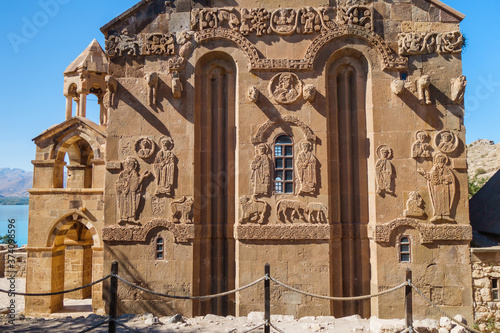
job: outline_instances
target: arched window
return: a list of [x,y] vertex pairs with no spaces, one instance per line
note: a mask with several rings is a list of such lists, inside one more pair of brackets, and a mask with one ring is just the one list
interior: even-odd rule
[[293,141],[288,135],[282,135],[276,138],[274,148],[274,183],[275,193],[289,193],[293,194],[294,191],[293,158],[294,160]]
[[155,259],[160,260],[164,259],[164,242],[163,238],[159,237],[156,240],[156,244]]
[[410,262],[411,260],[411,245],[410,241],[408,237],[402,237],[400,240],[400,262]]

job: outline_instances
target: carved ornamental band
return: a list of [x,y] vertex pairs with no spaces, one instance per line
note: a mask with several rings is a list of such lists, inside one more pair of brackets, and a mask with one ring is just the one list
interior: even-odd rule
[[454,32],[436,33],[438,32],[420,33],[400,33],[398,42],[399,50],[399,54],[407,56],[410,55],[417,55],[437,53],[440,54],[460,53],[462,51],[463,35],[458,31],[452,31]]

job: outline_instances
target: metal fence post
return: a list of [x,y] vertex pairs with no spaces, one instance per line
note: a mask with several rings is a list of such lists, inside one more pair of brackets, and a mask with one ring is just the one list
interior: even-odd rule
[[270,333],[270,264],[266,262],[265,267],[265,273],[266,279],[264,280],[265,292],[265,305],[264,318],[265,320],[264,333]]
[[109,310],[109,320],[108,333],[116,333],[116,324],[115,319],[116,321],[117,303],[117,280],[116,276],[118,273],[118,262],[113,260],[111,267],[110,287],[109,292],[110,301]]
[[[412,286],[406,284],[405,289],[405,313],[406,329],[407,327],[409,333],[413,332],[412,319]],[[407,268],[406,271],[406,281],[410,283],[412,282],[412,273],[411,269]]]

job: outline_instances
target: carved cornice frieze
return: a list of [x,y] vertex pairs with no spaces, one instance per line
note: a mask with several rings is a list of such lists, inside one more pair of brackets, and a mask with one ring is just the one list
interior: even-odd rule
[[172,223],[165,219],[154,219],[143,226],[125,227],[114,225],[116,226],[108,226],[103,228],[102,235],[104,241],[109,242],[146,242],[148,234],[153,228],[162,227],[172,232],[175,239],[175,242],[182,243],[188,242],[194,238],[194,224],[184,224]]
[[368,234],[369,238],[378,243],[389,243],[393,232],[399,227],[409,227],[418,231],[421,235],[420,242],[422,244],[431,243],[437,241],[472,241],[472,227],[469,225],[445,224],[433,224],[423,221],[419,221],[409,218],[398,218],[387,223],[374,225],[369,225]]
[[330,239],[330,225],[315,225],[311,224],[297,225],[266,225],[245,224],[241,225],[237,225],[235,231],[235,239],[268,240],[326,240]]
[[462,50],[463,40],[463,36],[460,31],[453,31],[449,32],[440,33],[436,32],[412,33],[401,33],[398,35],[399,41],[398,39],[399,54],[404,56],[430,54],[434,53],[443,54],[449,54],[460,53]]

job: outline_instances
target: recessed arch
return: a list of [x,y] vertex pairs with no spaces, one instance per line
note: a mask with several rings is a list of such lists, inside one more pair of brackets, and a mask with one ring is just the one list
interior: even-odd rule
[[303,134],[305,139],[309,140],[314,143],[316,140],[316,136],[313,132],[309,126],[308,126],[302,121],[297,117],[289,115],[283,116],[277,116],[270,119],[264,123],[260,125],[257,131],[256,135],[252,136],[251,140],[252,144],[256,144],[266,142],[275,128],[282,126],[293,126],[297,127],[301,130]]
[[68,227],[68,223],[78,222],[87,228],[92,236],[93,246],[98,247],[103,247],[97,228],[93,224],[79,209],[75,209],[68,212],[60,217],[54,222],[50,232],[47,238],[46,245],[48,247],[52,247],[56,245],[56,239],[58,235]]

